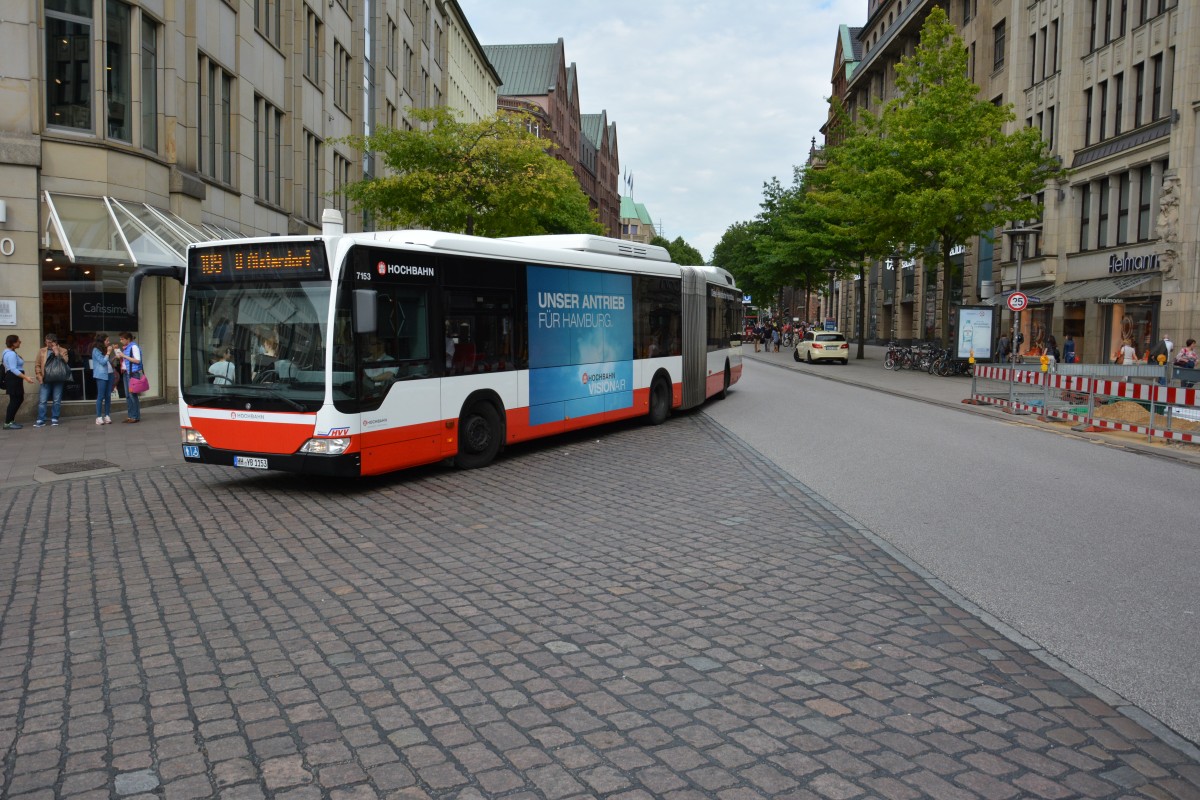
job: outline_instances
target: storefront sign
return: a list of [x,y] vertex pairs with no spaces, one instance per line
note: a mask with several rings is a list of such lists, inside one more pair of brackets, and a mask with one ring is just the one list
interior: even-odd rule
[[16,326],[17,322],[17,312],[16,308],[17,304],[15,299],[2,298],[0,301],[0,326]]
[[14,255],[15,251],[15,241],[10,237],[0,238],[0,254],[6,257]]
[[1160,268],[1159,254],[1154,254],[1131,256],[1126,251],[1123,256],[1115,254],[1110,256],[1108,272],[1115,274],[1150,271],[1154,271]]
[[128,312],[125,293],[71,292],[71,329],[76,332],[137,330],[137,316]]

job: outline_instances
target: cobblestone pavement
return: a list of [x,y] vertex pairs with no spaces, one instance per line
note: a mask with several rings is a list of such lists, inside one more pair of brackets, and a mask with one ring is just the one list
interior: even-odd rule
[[1200,797],[1200,764],[980,622],[890,555],[823,501],[702,415],[693,412],[654,429],[634,424],[517,448],[489,469],[467,472],[433,468],[349,484],[185,465],[0,490],[0,796],[7,798],[479,798],[835,798]]

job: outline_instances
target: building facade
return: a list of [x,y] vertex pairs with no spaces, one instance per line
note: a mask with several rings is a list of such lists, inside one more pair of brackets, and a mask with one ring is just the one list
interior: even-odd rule
[[[963,244],[956,254],[960,269],[953,277],[955,305],[989,303],[1003,308],[1004,298],[1019,285],[1031,300],[1020,321],[1027,347],[1035,347],[1051,334],[1060,342],[1070,334],[1084,360],[1107,361],[1125,337],[1143,354],[1165,333],[1179,342],[1200,335],[1200,156],[1196,153],[1200,73],[1194,65],[1200,55],[1200,6],[1175,0],[955,0],[943,4],[967,45],[969,73],[981,90],[980,99],[1013,104],[1018,125],[1034,126],[1071,173],[1064,182],[1047,185],[1037,198],[1043,210],[1018,268],[1012,244],[999,231]],[[894,93],[896,62],[915,48],[923,21],[935,2],[871,0],[866,24],[857,32],[861,56],[839,97],[854,114],[874,108]],[[869,276],[866,336],[877,341],[947,338],[936,326],[942,274],[918,262],[873,263]],[[853,289],[847,282],[839,309],[843,319],[853,320]],[[1003,329],[1012,324],[1005,310]]]
[[[147,358],[151,398],[174,397],[181,286],[168,278],[147,279],[139,309],[126,308],[126,281],[138,266],[182,267],[187,243],[230,236],[318,232],[325,207],[347,210],[340,187],[374,173],[378,166],[338,140],[382,126],[408,126],[407,108],[446,104],[449,96],[485,106],[492,72],[455,3],[448,0],[333,0],[309,3],[302,0],[14,0],[6,4],[1,32],[7,102],[0,109],[0,331],[33,344],[50,331],[70,346],[76,379],[65,390],[66,408],[88,414],[96,391],[86,364],[95,333],[135,332]],[[347,215],[347,230],[362,230],[370,221]],[[448,96],[449,74],[454,70],[456,87]]]
[[635,201],[631,197],[623,196],[620,199],[620,238],[645,244],[649,244],[657,234],[652,218],[645,205]]
[[566,62],[564,41],[560,38],[555,43],[484,45],[484,51],[503,81],[499,91],[498,105],[502,108],[532,113],[539,134],[555,144],[553,154],[570,165],[607,235],[615,238],[619,236],[619,204],[617,182],[619,157],[615,123],[608,122],[606,113],[581,115],[576,64]]
[[463,121],[472,122],[491,116],[497,112],[497,90],[502,81],[486,57],[480,44],[456,0],[447,0],[444,4],[448,43],[447,63],[448,107],[458,110]]

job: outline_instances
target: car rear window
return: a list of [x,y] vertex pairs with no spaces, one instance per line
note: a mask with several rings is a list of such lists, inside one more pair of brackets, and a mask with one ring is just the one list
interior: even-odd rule
[[846,341],[844,335],[840,334],[817,334],[816,341],[827,342],[825,341],[838,342]]

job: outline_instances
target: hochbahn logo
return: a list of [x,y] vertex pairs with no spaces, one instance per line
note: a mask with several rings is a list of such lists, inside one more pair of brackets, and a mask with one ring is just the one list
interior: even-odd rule
[[626,391],[626,380],[618,378],[615,372],[588,373],[584,372],[581,376],[581,383],[588,388],[588,395],[599,395]]
[[431,278],[435,276],[434,268],[430,267],[398,264],[389,264],[381,261],[377,263],[376,271],[381,276],[391,275],[395,276],[418,277],[426,277]]

